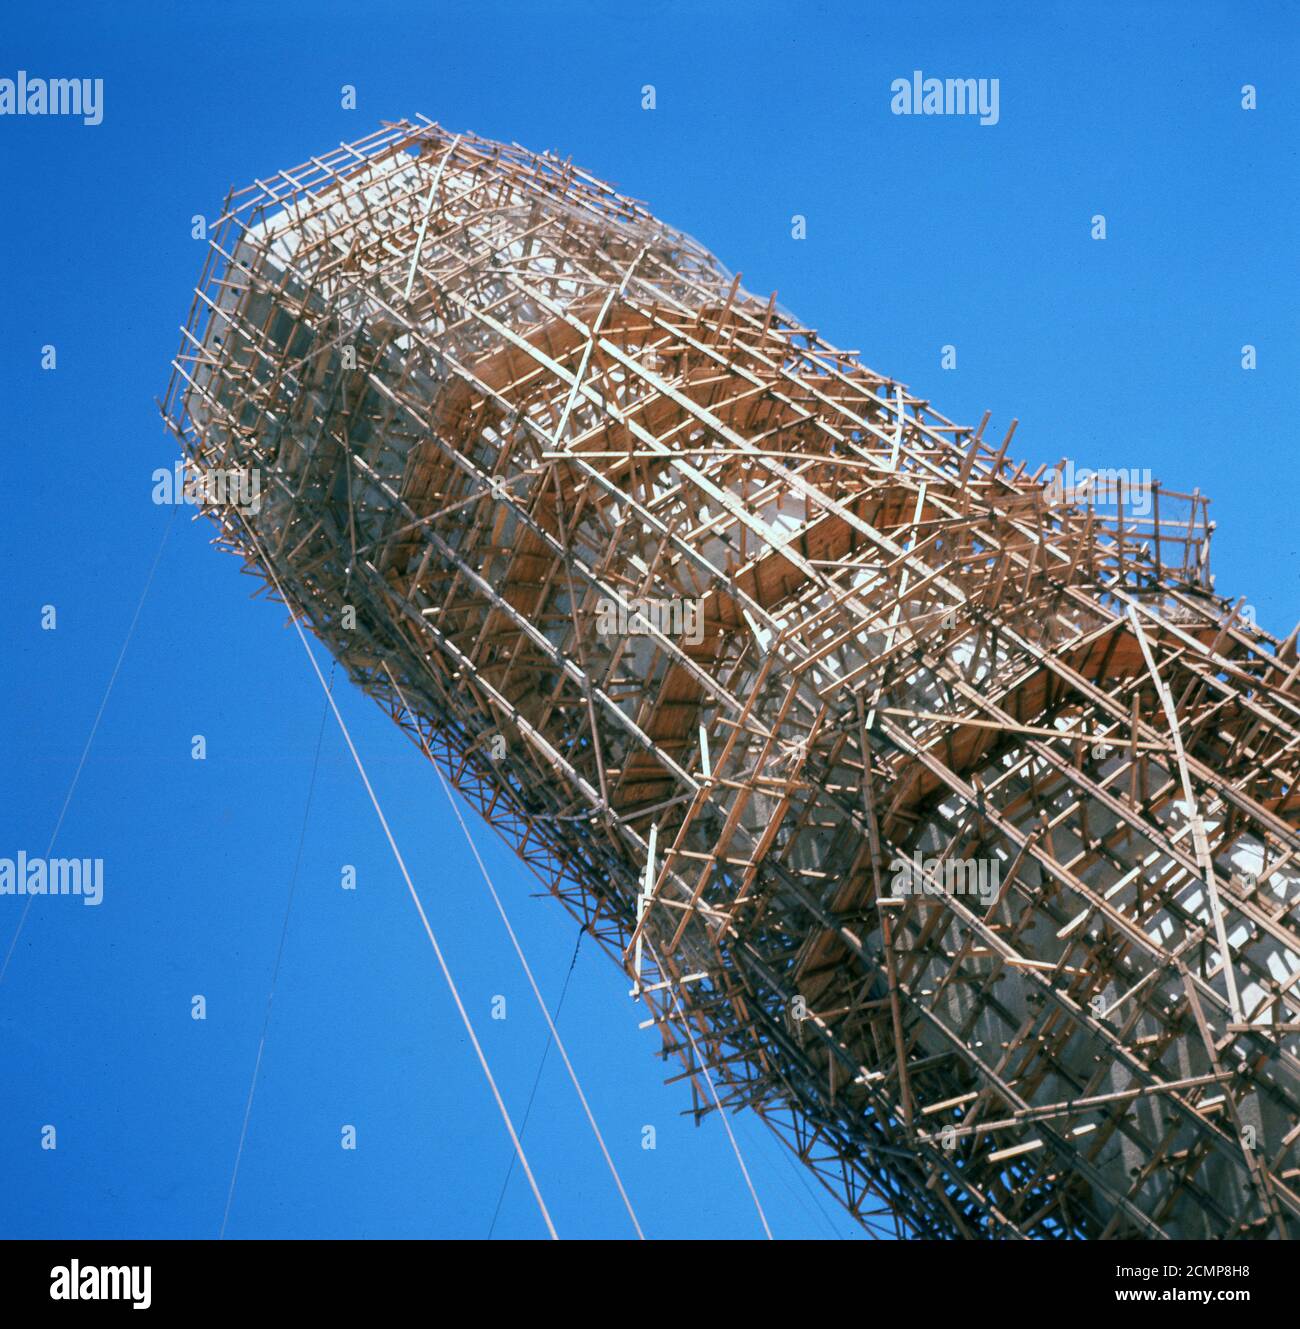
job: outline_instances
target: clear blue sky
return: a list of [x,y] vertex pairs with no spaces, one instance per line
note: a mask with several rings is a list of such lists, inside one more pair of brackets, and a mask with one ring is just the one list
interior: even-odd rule
[[[1294,479],[1300,340],[1297,330],[1297,6],[1271,3],[936,5],[710,4],[391,4],[55,5],[16,0],[0,16],[2,76],[103,77],[104,123],[2,117],[4,297],[0,304],[4,460],[1,856],[43,854],[170,515],[150,502],[152,471],[175,457],[154,411],[203,254],[189,218],[216,210],[226,190],[407,114],[573,156],[712,248],[746,282],[964,421],[1021,419],[1016,448],[1029,461],[1148,467],[1167,486],[1212,494],[1218,590],[1247,596],[1263,626],[1284,636],[1300,616]],[[58,839],[59,852],[105,859],[105,903],[41,900],[32,910],[0,992],[0,1236],[215,1236],[221,1222],[307,797],[323,702],[295,637],[185,510],[178,516]],[[376,821],[331,721],[328,727],[229,1232],[233,1236],[482,1236],[489,1226],[511,1151]],[[668,1086],[624,977],[585,942],[560,1025],[651,1237],[754,1237],[760,1228],[718,1120],[691,1126],[685,1085]],[[343,705],[516,1117],[527,1099],[546,1033],[432,771],[368,701],[342,688]],[[551,1054],[525,1141],[562,1236],[623,1236],[630,1228],[555,1054]],[[759,1123],[739,1118],[736,1130],[777,1236],[854,1236],[828,1196],[818,1199]],[[478,838],[550,1000],[559,994],[577,933],[568,918],[482,828]],[[912,73],[1000,79],[1000,123],[891,115],[889,82]],[[516,1174],[496,1235],[540,1236],[537,1211]],[[0,955],[7,951],[24,902],[0,897]],[[357,865],[359,890],[339,889],[341,864]],[[355,1153],[338,1146],[344,1122],[360,1133]],[[508,997],[508,1020],[487,1018],[496,993]],[[1244,83],[1258,86],[1258,110],[1240,109]],[[958,369],[939,369],[942,345],[958,347]],[[39,1148],[44,1124],[58,1126],[58,1150]],[[193,734],[207,736],[207,761],[190,760]],[[1106,214],[1108,239],[1089,238],[1094,213]],[[341,85],[357,87],[357,109],[340,110]],[[1258,369],[1239,367],[1244,343],[1258,347]],[[44,604],[57,606],[57,631],[40,630]],[[57,346],[57,370],[39,368],[44,344]],[[656,85],[657,110],[640,109],[643,84]],[[794,213],[807,217],[807,239],[790,238]],[[209,1018],[189,1018],[199,992]]]

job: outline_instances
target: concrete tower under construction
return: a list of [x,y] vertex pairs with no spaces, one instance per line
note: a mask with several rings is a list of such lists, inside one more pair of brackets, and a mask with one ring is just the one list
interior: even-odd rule
[[956,423],[766,299],[753,296],[701,246],[568,161],[419,122],[400,122],[233,193],[210,231],[208,252],[163,407],[223,543],[266,581],[618,962],[699,1111],[754,1111],[869,1230],[937,1238],[1300,1237],[1300,674],[1295,635],[1276,639],[1212,590],[1207,500],[1123,474],[1021,464],[1011,437]]

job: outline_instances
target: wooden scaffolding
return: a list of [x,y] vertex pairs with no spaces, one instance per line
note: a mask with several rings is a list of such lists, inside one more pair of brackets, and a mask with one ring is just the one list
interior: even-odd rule
[[726,1110],[754,1110],[869,1230],[942,1237],[1294,1237],[1300,1234],[1299,670],[1295,634],[1279,641],[1211,590],[1207,500],[1158,489],[1087,502],[1012,459],[1011,439],[957,424],[768,301],[753,297],[700,246],[568,161],[419,122],[400,122],[231,194],[216,226],[162,409],[196,472],[257,472],[259,503],[207,502],[221,542],[264,579],[270,566],[296,612],[622,966],[705,1115],[708,1071]]

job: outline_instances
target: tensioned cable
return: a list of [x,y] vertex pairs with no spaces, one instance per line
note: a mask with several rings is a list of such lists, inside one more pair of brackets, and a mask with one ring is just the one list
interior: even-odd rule
[[[133,636],[169,536],[179,505],[175,504],[172,508],[147,578],[101,701],[59,814],[45,854],[46,860],[50,857],[92,746],[109,699]],[[0,966],[0,984],[3,981],[36,896],[28,895],[2,966]]]
[[[322,707],[321,717],[299,841],[291,875],[283,922],[266,1005],[264,1020],[256,1056],[223,1217],[218,1239],[223,1241],[231,1210],[238,1173],[246,1140],[253,1102],[269,1028],[273,1001],[277,985],[311,809],[328,711],[328,705]],[[332,692],[335,671],[332,666],[328,690]]]
[[[525,1133],[546,1063],[554,1040],[548,1034],[520,1126],[521,1136]],[[575,968],[583,932],[580,930],[566,975],[552,1018],[558,1022]],[[515,1159],[512,1152],[487,1237],[491,1241],[513,1173]]]
[[400,687],[385,662],[383,667],[419,738],[421,746],[437,775],[447,799],[467,841],[541,1011],[546,1021],[550,1035],[559,1051],[591,1128],[639,1239],[644,1240],[644,1235],[630,1200],[595,1119],[581,1084],[501,900],[469,829],[452,794],[451,787],[429,748]]
[[[847,1239],[833,1224],[828,1213],[806,1179],[805,1170],[797,1165],[789,1149],[772,1132],[769,1136],[774,1150],[782,1157],[786,1164],[798,1179],[815,1207],[810,1208],[805,1200],[804,1206],[810,1213],[819,1214],[834,1240],[842,1241]],[[797,1192],[785,1181],[788,1190],[799,1198]]]
[[261,544],[242,511],[236,508],[236,512],[260,558],[261,563],[285,606],[344,738],[428,937],[438,963],[533,1193],[551,1239],[559,1239],[535,1178],[463,1001],[384,813],[347,726],[328,687],[296,614]]
[[689,1022],[673,984],[669,981],[667,985],[681,1019],[681,1023],[705,1078],[727,1134],[768,1240],[774,1239],[763,1209],[740,1149],[706,1063],[698,1048]]

